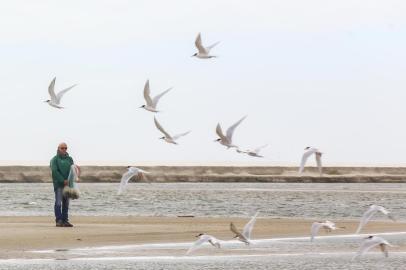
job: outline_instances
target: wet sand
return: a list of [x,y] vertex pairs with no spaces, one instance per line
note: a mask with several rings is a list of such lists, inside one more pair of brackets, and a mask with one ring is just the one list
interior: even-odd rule
[[[0,217],[0,259],[17,258],[41,258],[40,254],[29,252],[33,250],[52,249],[68,249],[84,247],[94,247],[114,245],[124,245],[152,243],[190,242],[195,240],[195,235],[202,232],[215,235],[224,240],[230,239],[234,236],[229,230],[229,224],[231,220],[241,229],[248,219],[232,218],[187,218],[153,217],[72,217],[71,222],[76,226],[72,228],[56,228],[52,217]],[[258,218],[253,233],[253,239],[265,238],[303,236],[309,236],[310,224],[315,220]],[[364,228],[363,233],[396,232],[406,231],[406,222],[371,222]],[[344,226],[346,229],[334,231],[328,235],[347,234],[354,233],[359,221],[335,221],[337,226]],[[319,235],[327,235],[322,230]]]

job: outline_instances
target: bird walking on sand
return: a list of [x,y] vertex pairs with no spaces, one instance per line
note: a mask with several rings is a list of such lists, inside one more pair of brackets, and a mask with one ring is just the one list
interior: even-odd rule
[[179,143],[175,142],[181,137],[182,137],[190,133],[192,131],[189,131],[179,134],[172,136],[167,132],[166,132],[154,116],[154,121],[155,125],[160,132],[164,134],[164,136],[160,138],[168,143],[175,144],[175,145]]
[[243,151],[245,150],[241,150],[237,148],[236,152],[237,151],[239,153],[246,154],[253,157],[263,158],[265,156],[263,156],[259,154],[262,149],[268,146],[267,144],[265,145],[263,145],[255,149],[251,150],[250,149]]
[[301,174],[303,171],[307,160],[313,153],[315,156],[316,161],[320,176],[322,175],[322,164],[321,160],[322,154],[317,148],[311,147],[307,147],[303,150],[305,150],[305,152],[302,157],[300,166],[299,170],[299,174]]
[[230,148],[239,148],[238,146],[233,144],[232,140],[233,134],[235,130],[241,123],[246,117],[245,115],[243,118],[242,118],[230,127],[227,130],[226,135],[224,135],[224,134],[221,127],[219,123],[218,124],[216,128],[216,132],[219,137],[219,138],[214,141],[219,143],[225,146],[229,149]]
[[371,205],[368,209],[368,210],[364,212],[363,216],[361,218],[360,223],[357,229],[356,234],[359,234],[361,230],[370,220],[377,212],[380,212],[385,215],[390,219],[394,221],[395,222],[396,220],[389,211],[385,208],[381,206],[375,205]]
[[128,183],[130,179],[136,176],[137,179],[141,180],[144,176],[144,174],[148,174],[148,172],[143,170],[136,167],[127,166],[128,170],[122,176],[117,194],[117,195],[121,195],[125,190]]
[[205,47],[202,44],[201,35],[199,32],[198,34],[195,41],[195,45],[198,50],[198,52],[193,55],[192,56],[192,57],[196,57],[201,59],[205,59],[214,58],[218,56],[210,55],[210,50],[218,44],[220,43],[218,42],[217,42],[209,46]]
[[388,257],[388,247],[395,247],[392,245],[387,241],[381,237],[375,236],[368,236],[363,242],[360,247],[358,251],[352,259],[353,260],[363,255],[371,249],[378,246],[383,253],[385,257]]
[[173,88],[170,88],[164,91],[153,98],[151,98],[150,88],[149,84],[149,80],[147,80],[144,86],[144,93],[143,91],[145,102],[146,100],[146,105],[143,105],[139,108],[142,108],[148,111],[156,113],[160,111],[157,110],[157,107],[158,103],[162,96],[163,96],[171,90]]
[[200,234],[195,237],[197,237],[199,238],[189,249],[186,253],[187,254],[189,254],[194,251],[201,247],[204,243],[208,242],[209,243],[213,246],[217,248],[221,248],[221,245],[219,240],[212,236],[204,233],[200,233]]
[[55,94],[55,88],[56,76],[51,82],[48,88],[48,92],[50,97],[51,98],[45,101],[45,102],[49,104],[51,106],[59,109],[63,109],[65,107],[60,106],[61,100],[65,93],[67,92],[77,85],[78,84],[75,84],[67,88],[62,90],[57,94]]
[[249,246],[251,238],[251,233],[255,224],[259,212],[256,212],[256,213],[251,219],[244,227],[242,232],[241,233],[233,223],[232,221],[230,224],[230,229],[235,235],[234,239],[235,238]]
[[[322,230],[322,228],[326,230],[326,232],[330,232],[339,228],[336,227],[335,223],[327,220],[323,222],[314,222],[311,226],[311,241],[312,243],[315,237],[318,233],[321,228]],[[343,229],[345,227],[340,227],[340,229]]]

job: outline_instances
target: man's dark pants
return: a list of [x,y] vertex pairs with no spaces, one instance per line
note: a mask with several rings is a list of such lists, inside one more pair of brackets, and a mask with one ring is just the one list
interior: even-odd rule
[[68,222],[69,199],[63,196],[63,188],[57,188],[55,192],[55,201],[54,210],[56,221],[57,222]]

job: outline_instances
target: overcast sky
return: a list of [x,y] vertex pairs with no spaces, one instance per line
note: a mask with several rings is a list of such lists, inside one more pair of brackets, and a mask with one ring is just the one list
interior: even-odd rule
[[[56,1],[3,1],[0,5],[0,106],[1,136],[0,163],[21,164],[27,162],[45,164],[52,157],[59,141],[67,141],[71,155],[80,164],[135,164],[145,162],[165,163],[186,162],[235,162],[271,164],[297,164],[305,146],[316,146],[323,152],[325,165],[348,164],[406,164],[406,88],[406,1],[347,0],[337,1],[319,0],[207,1],[122,1],[118,0]],[[153,114],[138,108],[144,103],[142,92],[146,79],[150,79],[151,91],[155,94],[173,86],[173,90],[160,100],[162,111],[156,117],[169,132],[176,133],[192,130],[191,134],[180,139],[178,147],[159,140],[160,135],[153,123]],[[219,121],[225,129],[244,115],[249,115],[234,133],[234,142],[246,149],[268,143],[263,161],[238,154],[216,143],[215,126]],[[47,87],[56,75],[56,90],[78,83],[63,99],[64,110],[57,110],[42,102],[48,98]],[[189,57],[195,52],[194,39],[199,31],[205,44],[222,41],[213,51],[220,58],[204,60]]]

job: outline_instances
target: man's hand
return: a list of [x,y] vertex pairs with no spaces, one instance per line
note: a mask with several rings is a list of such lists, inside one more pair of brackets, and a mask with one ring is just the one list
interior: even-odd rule
[[64,186],[67,186],[68,184],[68,180],[64,180]]

